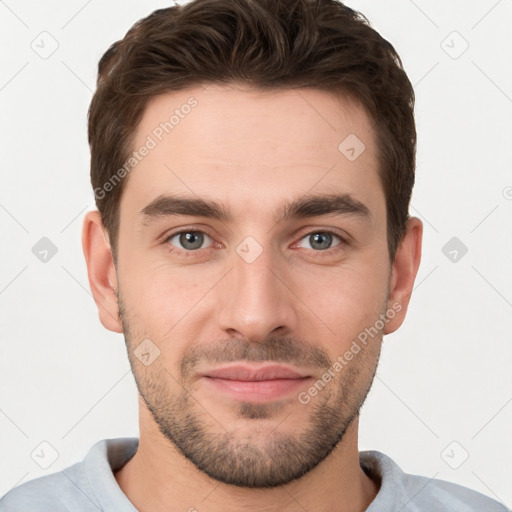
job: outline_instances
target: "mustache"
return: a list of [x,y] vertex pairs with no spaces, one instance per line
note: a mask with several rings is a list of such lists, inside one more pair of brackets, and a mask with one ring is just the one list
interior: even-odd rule
[[308,367],[312,369],[320,369],[329,368],[332,363],[327,353],[321,348],[303,341],[289,337],[272,337],[259,342],[251,342],[245,339],[231,338],[204,344],[196,344],[188,349],[180,364],[180,372],[182,377],[186,377],[200,361],[216,364],[246,361],[247,362],[273,362],[286,363],[302,367]]
[[[200,361],[216,364],[240,362],[266,362],[285,363],[314,370],[320,369],[322,370],[330,368],[334,363],[324,349],[302,339],[289,336],[273,336],[257,342],[251,342],[243,338],[230,338],[203,343],[198,342],[190,346],[180,363],[180,372],[182,379],[189,375]],[[128,323],[126,319],[126,311],[118,288],[118,311],[126,341],[131,337]],[[173,341],[165,338],[164,343],[171,343]]]

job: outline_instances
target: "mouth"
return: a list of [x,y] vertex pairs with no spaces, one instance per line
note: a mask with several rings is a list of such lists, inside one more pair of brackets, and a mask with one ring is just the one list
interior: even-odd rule
[[254,402],[267,402],[284,398],[297,391],[312,379],[311,375],[298,369],[281,365],[250,366],[238,364],[204,371],[201,376],[205,383],[216,391],[224,394],[236,400]]

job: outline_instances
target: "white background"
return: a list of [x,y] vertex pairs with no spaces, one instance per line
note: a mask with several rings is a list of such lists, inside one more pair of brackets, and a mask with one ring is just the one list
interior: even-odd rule
[[[361,417],[360,449],[377,449],[389,455],[407,472],[448,480],[476,489],[512,507],[512,378],[512,341],[510,333],[512,313],[512,0],[367,1],[348,1],[367,16],[375,28],[397,48],[417,95],[416,117],[418,134],[417,179],[410,213],[419,216],[425,225],[423,257],[407,320],[398,332],[385,338],[379,371]],[[97,63],[103,52],[138,19],[170,3],[162,1],[8,1],[0,2],[0,45],[1,158],[0,217],[2,233],[0,279],[1,360],[0,371],[0,496],[19,483],[59,470],[83,458],[93,443],[106,437],[138,436],[136,389],[125,352],[123,336],[107,332],[100,323],[89,290],[80,239],[82,217],[95,206],[89,180],[89,157],[86,139],[86,112],[95,84]],[[48,237],[59,251],[44,264],[31,251],[41,237]],[[441,250],[455,236],[469,249],[454,263]],[[43,441],[50,443],[59,456],[46,470],[39,467],[30,454],[45,452],[46,463],[51,463],[52,451]],[[45,60],[32,49],[43,37],[46,50],[59,43],[55,52]]]

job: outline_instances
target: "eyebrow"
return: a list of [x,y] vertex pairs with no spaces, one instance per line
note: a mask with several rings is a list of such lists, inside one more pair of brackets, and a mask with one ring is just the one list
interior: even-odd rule
[[[277,224],[288,220],[315,217],[325,215],[345,215],[356,216],[369,220],[372,216],[370,210],[365,204],[348,194],[309,194],[287,202],[278,209],[274,217],[274,222]],[[142,223],[147,226],[153,221],[163,217],[177,216],[181,215],[210,218],[228,223],[233,221],[233,215],[224,205],[197,197],[192,197],[169,195],[159,195],[138,213],[142,218]]]

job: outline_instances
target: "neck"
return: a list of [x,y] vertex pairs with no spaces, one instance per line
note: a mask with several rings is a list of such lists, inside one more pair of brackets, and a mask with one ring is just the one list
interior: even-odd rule
[[378,492],[379,484],[370,479],[360,467],[357,440],[358,416],[349,426],[342,440],[325,460],[301,478],[282,486],[266,489],[251,489],[225,484],[211,478],[199,470],[176,449],[174,445],[163,436],[152,420],[141,412],[140,437],[137,453],[114,475],[120,488],[138,510],[157,512],[183,511],[198,512],[237,512],[242,509],[248,511],[285,512],[303,510],[351,512],[366,510]]

